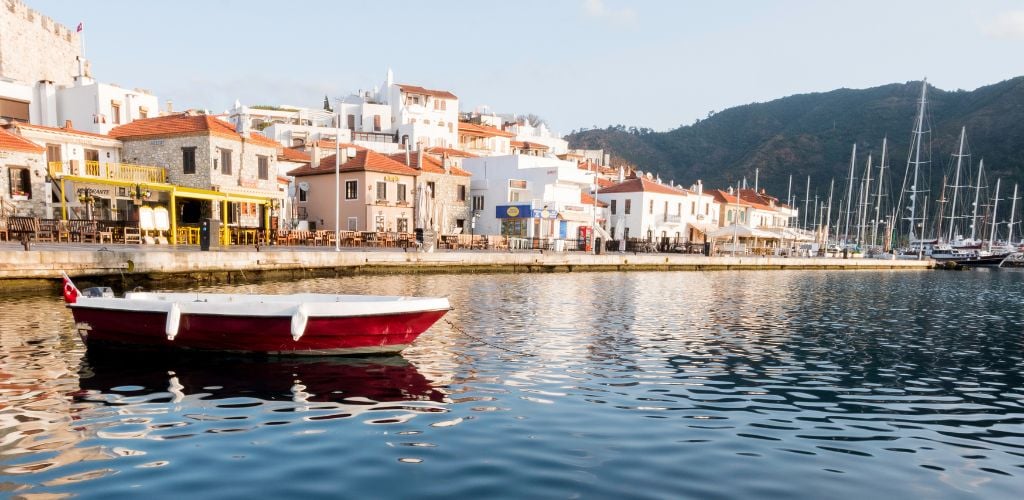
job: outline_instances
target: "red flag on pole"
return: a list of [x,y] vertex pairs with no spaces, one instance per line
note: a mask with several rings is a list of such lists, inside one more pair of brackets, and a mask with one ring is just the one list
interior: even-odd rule
[[76,32],[80,32],[83,31],[83,24],[81,21],[77,26]]

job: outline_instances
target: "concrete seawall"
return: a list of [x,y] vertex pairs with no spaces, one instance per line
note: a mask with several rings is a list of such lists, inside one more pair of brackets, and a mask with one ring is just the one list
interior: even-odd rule
[[38,245],[29,251],[9,246],[0,250],[0,288],[15,289],[50,287],[62,269],[74,277],[85,277],[93,281],[148,282],[155,281],[208,282],[382,273],[552,272],[655,270],[679,270],[868,269],[930,269],[933,261],[867,259],[758,257],[750,256],[705,257],[698,255],[666,254],[612,254],[594,255],[574,253],[440,251],[433,253],[404,252],[399,250],[346,250],[270,247],[259,251],[237,249],[205,252],[164,247],[62,247],[42,248]]

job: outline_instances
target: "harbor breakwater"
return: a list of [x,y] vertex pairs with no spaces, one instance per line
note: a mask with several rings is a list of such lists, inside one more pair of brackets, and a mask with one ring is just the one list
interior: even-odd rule
[[701,255],[612,253],[599,255],[579,253],[527,251],[507,252],[452,251],[424,252],[388,250],[355,250],[267,248],[248,250],[197,251],[193,249],[138,247],[91,248],[69,249],[65,247],[37,248],[27,251],[13,247],[0,250],[0,290],[19,290],[53,287],[62,270],[79,279],[106,284],[113,282],[126,286],[150,285],[154,282],[211,283],[340,276],[364,274],[420,273],[541,272],[690,270],[694,271],[808,269],[835,270],[868,269],[931,269],[933,261],[866,259],[723,256],[706,257]]

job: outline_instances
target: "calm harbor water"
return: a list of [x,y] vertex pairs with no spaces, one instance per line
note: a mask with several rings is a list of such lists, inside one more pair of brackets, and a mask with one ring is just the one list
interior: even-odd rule
[[863,272],[779,271],[355,277],[203,289],[276,293],[307,291],[450,296],[455,309],[448,317],[459,329],[440,322],[400,356],[363,359],[148,358],[135,355],[87,355],[58,296],[1,297],[0,310],[0,496],[56,495],[83,498],[219,498],[344,497],[523,498],[845,498],[869,494],[884,498],[1021,498],[1024,485],[1024,272]]

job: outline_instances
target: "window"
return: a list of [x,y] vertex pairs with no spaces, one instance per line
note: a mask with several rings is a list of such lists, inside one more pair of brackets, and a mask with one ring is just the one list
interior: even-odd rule
[[409,231],[408,218],[397,218],[396,221],[396,228],[398,232],[404,233]]
[[[664,221],[668,222],[667,221],[668,219],[669,207],[669,202],[665,200],[664,205]],[[653,199],[652,201],[652,206],[653,204]]]
[[355,130],[355,115],[351,114],[347,114],[347,128],[352,129],[350,130]]
[[617,214],[617,200],[611,200],[610,205],[610,213],[613,215]]
[[631,201],[630,199],[626,199],[624,203],[624,214],[628,214],[627,215],[631,213]]
[[387,186],[386,182],[376,182],[376,198],[378,201],[387,199]]
[[484,208],[484,196],[480,195],[481,196],[473,196],[472,205],[472,209],[475,211],[482,211]]
[[464,185],[458,185],[457,188],[457,201],[461,202],[465,202],[466,200],[466,186]]
[[432,200],[436,197],[436,183],[432,181],[431,182],[427,182],[427,185],[430,190],[430,194]]
[[373,120],[373,129],[376,133],[381,131],[381,116],[379,115],[374,115]]
[[627,226],[625,229],[624,227],[623,238],[624,240],[628,240],[629,238],[629,229]]
[[10,194],[11,198],[19,197],[19,199],[31,199],[32,193],[30,171],[28,168],[14,167],[9,167],[9,176]]
[[397,184],[397,201],[402,202],[407,201],[407,188],[406,184]]
[[347,220],[347,230],[352,231],[354,231],[358,230],[358,218],[356,217],[348,217]]
[[138,115],[140,119],[144,119],[148,118],[148,109],[143,107],[140,107],[138,111]]
[[112,102],[111,105],[111,116],[113,124],[121,124],[120,111],[121,107],[120,103]]
[[182,169],[184,174],[194,174],[196,171],[196,147],[184,147],[182,150]]
[[18,120],[28,122],[30,118],[29,103],[5,98],[0,98],[0,119]]
[[681,216],[682,208],[682,204],[680,201],[677,206],[677,216]]
[[511,191],[509,195],[509,201],[520,201],[520,191]]
[[232,151],[228,149],[220,149],[220,159],[221,173],[229,176],[232,172],[231,155]]
[[650,200],[649,203],[649,214],[653,214],[653,206],[654,200]]
[[61,147],[60,145],[52,144],[46,144],[47,153],[46,151],[48,165],[49,164],[60,163],[62,162]]
[[527,181],[523,180],[509,179],[509,187],[515,189],[527,189]]
[[304,202],[308,201],[308,196],[307,191],[302,189],[298,189],[299,196],[299,200],[300,202]]
[[258,169],[258,178],[261,180],[268,180],[269,176],[269,157],[262,155],[257,155]]
[[440,109],[442,110],[446,110],[446,103],[447,101],[442,99],[441,101],[440,99]]
[[345,200],[353,200],[357,199],[358,185],[356,180],[349,180],[345,182]]
[[694,201],[692,202],[691,203],[691,215],[696,215],[696,202]]

